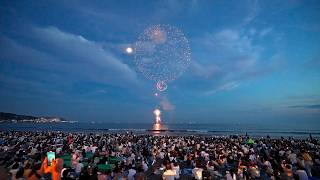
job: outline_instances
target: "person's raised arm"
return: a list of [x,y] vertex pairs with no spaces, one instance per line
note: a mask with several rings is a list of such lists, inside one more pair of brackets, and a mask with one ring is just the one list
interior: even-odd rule
[[58,158],[52,161],[52,163],[51,174],[52,172],[52,179],[55,180],[60,180],[61,178],[61,172],[63,168],[63,159]]
[[61,173],[63,166],[63,160],[59,158],[52,160],[51,166],[48,166],[48,161],[47,156],[43,161],[42,165],[41,170],[43,173],[51,173],[52,177],[53,180],[60,180],[61,178]]
[[46,173],[50,173],[51,172],[51,168],[52,167],[48,166],[48,160],[46,156],[42,163],[41,167],[41,171],[46,174]]

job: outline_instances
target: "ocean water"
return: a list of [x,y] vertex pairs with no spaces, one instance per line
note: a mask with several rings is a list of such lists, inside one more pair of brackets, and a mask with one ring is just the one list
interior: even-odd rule
[[[268,135],[271,137],[298,137],[302,138],[309,137],[310,132],[314,138],[315,137],[320,138],[320,127],[317,125],[303,124],[305,125],[285,124],[280,125],[278,124],[231,124],[224,123],[216,124],[166,124],[164,125],[167,130],[156,134],[181,135],[208,135],[217,136],[240,135],[245,135],[246,133],[251,136],[258,137],[265,137]],[[0,130],[3,131],[13,130],[24,131],[54,131],[77,132],[82,132],[86,133],[93,132],[106,132],[112,133],[132,131],[138,134],[150,134],[155,132],[150,130],[152,130],[153,124],[147,123],[0,123]]]

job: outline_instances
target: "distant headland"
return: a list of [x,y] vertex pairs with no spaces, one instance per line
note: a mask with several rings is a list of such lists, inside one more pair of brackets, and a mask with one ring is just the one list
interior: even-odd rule
[[12,113],[0,112],[0,123],[22,123],[26,122],[35,123],[74,123],[78,121],[73,121],[67,120],[63,118],[59,117],[41,117],[26,115],[20,115]]

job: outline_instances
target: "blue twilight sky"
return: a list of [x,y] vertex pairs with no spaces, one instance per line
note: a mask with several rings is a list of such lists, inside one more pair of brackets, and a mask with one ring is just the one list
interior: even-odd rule
[[[22,114],[66,117],[71,120],[105,122],[151,122],[153,118],[152,110],[159,105],[163,111],[163,120],[168,123],[194,122],[203,123],[230,122],[234,123],[251,122],[315,122],[320,127],[320,1],[316,0],[240,0],[229,1],[221,0],[166,0],[152,1],[148,0],[68,1],[49,0],[45,1],[25,1],[0,0],[0,111]],[[189,40],[192,51],[192,62],[186,72],[178,79],[168,84],[168,89],[158,97],[154,96],[155,91],[154,83],[135,70],[132,55],[125,53],[125,48],[134,43],[141,32],[147,27],[156,24],[169,24],[180,28]]]

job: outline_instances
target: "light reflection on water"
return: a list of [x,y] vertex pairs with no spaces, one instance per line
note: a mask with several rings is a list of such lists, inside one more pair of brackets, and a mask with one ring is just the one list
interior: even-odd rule
[[216,135],[220,136],[229,135],[243,135],[247,133],[252,136],[258,136],[260,137],[268,135],[272,137],[288,136],[297,137],[309,137],[309,133],[311,133],[313,137],[320,137],[320,129],[319,124],[306,124],[309,126],[298,126],[293,124],[292,127],[288,125],[287,126],[276,124],[278,126],[272,125],[265,125],[257,124],[253,125],[247,124],[199,124],[161,124],[160,127],[155,127],[155,124],[141,123],[98,123],[94,124],[90,123],[49,123],[51,124],[43,123],[0,123],[0,131],[16,130],[21,131],[54,131],[77,132],[82,132],[86,133],[99,132],[111,133],[131,131],[140,134],[151,134],[164,135],[168,134],[185,135]]
[[166,131],[167,129],[168,131],[168,126],[160,123],[154,123],[152,129],[152,134],[158,135],[159,134],[164,134],[162,133]]

